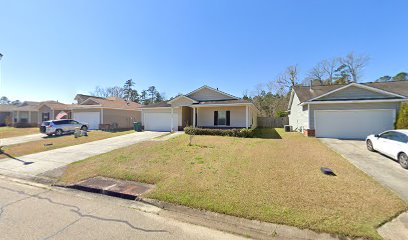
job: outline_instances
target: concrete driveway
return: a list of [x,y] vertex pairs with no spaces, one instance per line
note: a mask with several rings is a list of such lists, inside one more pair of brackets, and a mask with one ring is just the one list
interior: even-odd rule
[[92,156],[104,153],[140,142],[151,140],[156,137],[166,134],[165,132],[154,132],[146,131],[144,132],[138,132],[91,142],[57,149],[13,158],[0,159],[0,174],[22,178],[31,178],[46,172],[66,165],[73,162],[85,159]]
[[408,202],[408,170],[402,168],[397,161],[375,152],[371,152],[366,149],[365,141],[353,140],[348,140],[330,139],[322,138],[321,141],[348,160],[358,168],[374,178],[381,184],[387,187],[395,192],[403,199]]
[[0,139],[0,146],[3,146],[17,144],[33,141],[41,140],[47,137],[47,135],[40,133],[36,134],[26,135],[21,136],[6,138]]

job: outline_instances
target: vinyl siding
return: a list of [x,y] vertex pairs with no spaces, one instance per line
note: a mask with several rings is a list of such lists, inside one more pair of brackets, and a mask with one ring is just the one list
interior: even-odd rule
[[308,105],[310,106],[309,115],[310,113],[309,123],[310,129],[314,129],[314,111],[317,110],[348,110],[369,109],[395,109],[397,114],[398,110],[399,112],[400,103],[388,103],[385,102],[381,103],[346,103],[328,104],[324,104]]
[[290,110],[289,119],[289,123],[295,131],[303,131],[303,129],[308,129],[309,127],[308,115],[309,116],[308,106],[300,106],[300,101],[296,93],[294,93],[293,99]]
[[348,99],[378,99],[393,98],[392,96],[372,91],[359,87],[351,86],[328,95],[318,99],[319,100],[329,100]]
[[191,102],[193,101],[186,98],[182,97],[184,98],[181,98],[171,104],[173,107],[182,106],[188,106],[192,105],[193,102]]
[[245,106],[238,106],[234,107],[212,107],[198,108],[196,109],[197,113],[197,123],[198,127],[219,127],[214,125],[214,111],[230,111],[230,126],[223,126],[226,127],[245,128],[246,122],[246,115]]

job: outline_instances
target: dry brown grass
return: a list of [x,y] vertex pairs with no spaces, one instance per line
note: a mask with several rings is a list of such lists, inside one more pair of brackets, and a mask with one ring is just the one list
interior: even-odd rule
[[[189,206],[242,217],[344,235],[380,239],[375,228],[407,208],[406,204],[394,194],[380,185],[316,139],[304,137],[297,133],[286,133],[279,129],[278,134],[273,130],[264,130],[258,135],[265,138],[244,139],[240,138],[209,136],[194,136],[192,147],[188,145],[188,136],[184,135],[164,142],[145,142],[97,156],[70,165],[61,180],[68,182],[73,182],[98,175],[102,176],[153,183],[158,186],[147,197]],[[331,167],[338,176],[326,176],[319,171],[322,166]],[[281,135],[282,139],[267,139]]]
[[[49,137],[45,136],[43,140],[34,141],[18,144],[3,147],[2,149],[3,153],[0,152],[0,159],[10,157],[8,156],[16,157],[39,152],[60,148],[89,142],[108,138],[118,136],[125,134],[135,132],[132,130],[130,131],[112,132],[94,131],[90,131],[88,137],[83,137],[75,138],[74,135],[66,135],[58,137]],[[53,144],[48,146],[47,144]]]
[[39,128],[23,128],[5,127],[0,127],[0,138],[6,138],[20,136],[34,134],[39,133]]

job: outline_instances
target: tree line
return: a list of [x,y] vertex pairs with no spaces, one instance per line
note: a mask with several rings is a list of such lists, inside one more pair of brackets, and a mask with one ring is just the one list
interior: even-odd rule
[[118,86],[108,87],[101,87],[97,86],[94,91],[89,93],[94,96],[107,98],[108,97],[118,97],[124,99],[128,101],[135,102],[145,105],[156,103],[160,102],[165,100],[165,96],[164,93],[160,93],[155,86],[151,86],[146,89],[139,92],[135,89],[135,83],[131,78],[124,83],[123,87]]

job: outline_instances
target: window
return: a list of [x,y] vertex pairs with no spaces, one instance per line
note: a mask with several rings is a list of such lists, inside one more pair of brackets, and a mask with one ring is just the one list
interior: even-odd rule
[[383,138],[387,139],[404,143],[407,143],[408,141],[408,136],[404,134],[398,132],[390,131],[388,132],[386,132],[380,135],[381,138]]
[[48,112],[46,113],[42,113],[42,121],[48,121],[50,118],[50,113]]
[[219,111],[218,114],[218,125],[226,125],[226,111]]
[[214,125],[217,126],[217,125],[224,126],[230,126],[230,111],[214,111]]

